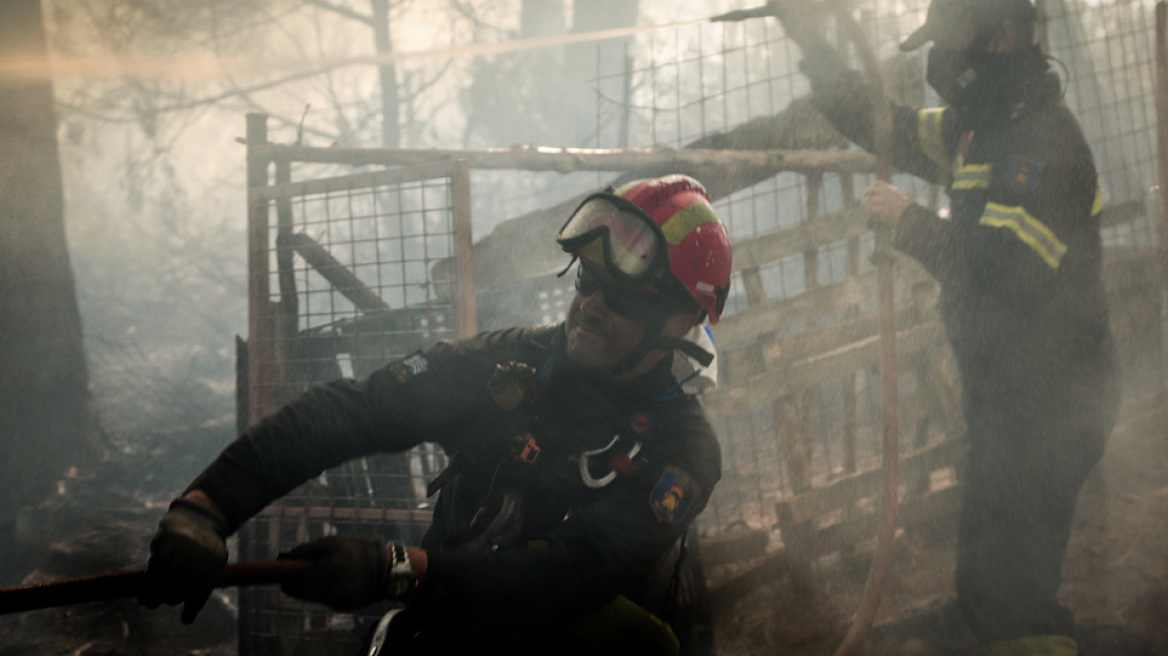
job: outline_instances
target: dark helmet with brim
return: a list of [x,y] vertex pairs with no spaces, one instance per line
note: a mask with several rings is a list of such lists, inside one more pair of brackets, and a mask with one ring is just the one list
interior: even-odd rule
[[967,18],[973,21],[978,34],[995,29],[1004,22],[1009,21],[1019,24],[1033,23],[1038,19],[1037,11],[1031,0],[933,0],[929,7],[926,23],[912,34],[900,45],[900,49],[906,52],[916,50],[929,42],[933,41],[946,29],[950,27],[956,22]]

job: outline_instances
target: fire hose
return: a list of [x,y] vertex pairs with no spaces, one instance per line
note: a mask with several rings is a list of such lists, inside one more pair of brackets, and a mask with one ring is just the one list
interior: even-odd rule
[[[60,606],[135,597],[143,585],[145,578],[145,570],[128,570],[85,577],[65,579],[9,588],[0,588],[0,615],[31,611]],[[255,586],[279,584],[288,578],[304,571],[309,567],[309,562],[301,560],[243,562],[226,565],[215,580],[215,587]]]
[[[859,653],[874,620],[891,564],[894,547],[898,510],[899,414],[895,313],[892,276],[893,252],[891,228],[881,227],[876,230],[874,261],[877,273],[877,290],[880,320],[882,414],[882,455],[884,474],[882,501],[883,508],[876,550],[866,583],[864,594],[850,628],[834,656],[848,656]],[[844,0],[833,0],[831,4],[837,19],[854,45],[876,94],[874,122],[876,170],[878,180],[890,182],[892,170],[892,118],[885,83],[876,54],[865,35],[849,12]]]
[[[881,355],[883,492],[881,519],[876,550],[869,572],[863,595],[849,630],[834,656],[851,656],[861,650],[876,614],[892,560],[898,511],[899,418],[895,315],[892,272],[893,252],[891,228],[879,227],[875,231],[875,248],[873,259],[877,275]],[[892,170],[892,119],[885,83],[876,54],[865,35],[850,13],[846,0],[828,0],[838,22],[854,45],[877,99],[874,110],[874,149],[877,179],[890,182]],[[732,12],[710,19],[721,21],[735,21],[764,16],[779,16],[780,2],[773,1],[760,7]]]

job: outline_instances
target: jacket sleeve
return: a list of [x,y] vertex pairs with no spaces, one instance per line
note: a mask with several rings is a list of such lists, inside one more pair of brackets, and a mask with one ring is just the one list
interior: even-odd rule
[[921,205],[915,203],[906,209],[896,226],[893,237],[895,249],[917,260],[935,280],[943,285],[959,274],[961,242],[958,229],[952,221]]
[[1080,257],[1098,241],[1098,216],[1101,204],[1094,165],[1089,153],[1039,147],[1036,151],[1019,150],[1000,162],[1001,172],[994,174],[985,208],[972,231],[969,247],[970,267],[977,271],[984,286],[998,289],[1006,301],[1019,307],[1033,307],[1048,296],[1068,261]]
[[909,206],[895,229],[895,247],[918,260],[942,284],[956,276],[997,297],[1013,307],[1034,309],[1050,292],[1069,258],[1088,258],[1098,247],[1098,223],[1101,201],[1093,162],[1084,145],[1079,153],[1072,148],[1041,147],[1027,151],[1024,147],[990,164],[960,167],[953,188],[985,189],[986,203],[979,215],[946,219],[919,205]]
[[[487,553],[431,552],[423,595],[424,603],[441,603],[441,613],[463,626],[488,627],[520,611],[526,622],[563,628],[591,614],[620,593],[636,601],[649,584],[648,578],[691,522],[703,510],[720,473],[720,458],[715,441],[710,452],[685,459],[691,464],[660,463],[644,467],[635,474],[612,484],[607,492],[589,506],[579,509],[548,535],[546,545]],[[680,438],[675,434],[661,434],[662,439]]]
[[[837,130],[869,152],[874,151],[874,126],[875,102],[881,102],[872,87],[864,82],[859,72],[850,69],[836,50],[825,43],[808,50],[799,66],[811,81],[814,105],[832,124]],[[895,167],[931,182],[943,184],[948,181],[949,165],[955,145],[948,133],[953,131],[951,119],[944,109],[920,110],[891,102],[893,129],[893,162]]]
[[233,531],[268,504],[327,469],[354,458],[378,452],[405,450],[422,442],[457,433],[457,426],[466,420],[475,399],[482,396],[481,390],[465,389],[471,376],[458,375],[466,369],[458,343],[444,342],[390,364],[361,381],[339,380],[309,388],[304,394],[246,431],[199,475],[187,490],[202,490],[223,508]]

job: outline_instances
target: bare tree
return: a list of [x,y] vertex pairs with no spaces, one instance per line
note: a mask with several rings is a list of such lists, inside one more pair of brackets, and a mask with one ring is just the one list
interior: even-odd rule
[[[11,522],[19,510],[54,493],[63,474],[75,467],[83,471],[96,464],[100,452],[93,415],[74,279],[66,244],[62,184],[51,79],[0,75],[0,221],[0,360],[4,370],[0,380],[0,524]],[[0,5],[0,60],[47,61],[47,47],[40,0],[8,0]]]

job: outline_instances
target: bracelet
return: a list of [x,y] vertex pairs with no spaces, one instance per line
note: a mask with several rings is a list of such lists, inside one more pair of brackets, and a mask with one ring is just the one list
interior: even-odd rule
[[230,535],[231,531],[226,518],[219,512],[214,509],[199,502],[184,497],[180,497],[173,500],[167,510],[174,510],[178,507],[194,513],[208,520],[214,524],[214,528],[222,538]]
[[401,598],[409,595],[416,587],[417,581],[414,571],[404,544],[393,540],[386,545],[392,557],[387,577],[386,591],[389,598]]

